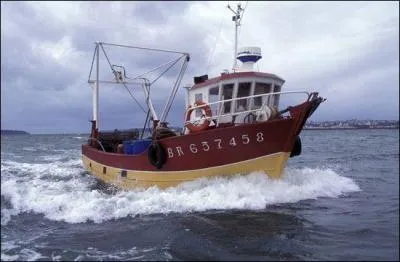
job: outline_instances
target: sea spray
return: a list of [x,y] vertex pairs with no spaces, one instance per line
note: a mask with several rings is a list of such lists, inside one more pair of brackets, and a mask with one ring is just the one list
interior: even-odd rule
[[340,175],[328,168],[303,168],[299,169],[287,168],[281,180],[270,179],[263,172],[253,172],[249,174],[218,177],[208,179],[204,178],[184,183],[172,188],[162,189],[154,187],[129,191],[117,191],[113,194],[92,188],[96,181],[91,175],[82,175],[83,169],[79,164],[79,158],[65,162],[58,162],[39,164],[18,163],[11,161],[2,162],[1,170],[4,174],[1,188],[2,196],[10,202],[12,208],[2,211],[2,224],[6,224],[13,216],[23,212],[32,212],[42,214],[48,219],[73,223],[80,223],[91,221],[98,223],[108,220],[140,215],[175,212],[179,213],[210,210],[217,209],[221,210],[232,209],[259,210],[275,204],[296,202],[301,200],[328,197],[334,198],[344,194],[361,190],[352,179]]

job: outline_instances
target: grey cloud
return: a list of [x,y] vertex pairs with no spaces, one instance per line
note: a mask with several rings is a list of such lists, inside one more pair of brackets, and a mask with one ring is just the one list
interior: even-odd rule
[[39,54],[33,54],[27,41],[21,41],[18,39],[5,37],[4,41],[11,44],[5,44],[4,51],[2,54],[2,61],[4,61],[3,70],[3,78],[9,82],[16,81],[20,78],[28,79],[30,86],[25,88],[40,90],[43,89],[52,89],[56,90],[63,89],[75,81],[78,75],[77,73],[66,69],[62,66],[47,59]]
[[2,39],[3,37],[3,32],[7,32],[11,36],[17,37],[21,40],[35,40],[39,39],[42,41],[44,40],[55,41],[61,38],[65,33],[65,29],[53,21],[48,21],[45,17],[40,14],[36,13],[32,7],[24,2],[20,2],[8,2],[3,4],[1,9],[2,17]]
[[165,25],[167,21],[175,17],[180,17],[190,5],[190,2],[179,1],[177,2],[153,1],[151,2],[136,2],[135,8],[133,12],[133,16],[138,18],[144,22],[144,20],[152,25]]
[[[70,16],[60,19],[46,8],[38,8],[31,3],[23,2],[2,2],[1,62],[2,66],[1,92],[2,96],[2,128],[24,129],[31,132],[88,132],[92,109],[91,89],[86,82],[94,47],[93,41],[101,41],[178,50],[191,53],[191,60],[182,84],[193,83],[193,76],[204,74],[210,47],[208,32],[201,27],[202,23],[187,22],[183,19],[190,7],[198,2],[60,2],[66,5],[77,7],[79,12],[64,10]],[[327,64],[322,56],[316,64],[322,68],[308,66],[305,61],[301,72],[294,70],[289,57],[272,72],[282,76],[286,81],[286,88],[307,89],[317,89],[323,95],[329,95],[327,100],[312,117],[317,120],[329,120],[353,118],[398,118],[398,56],[398,21],[390,20],[374,29],[376,40],[368,43],[360,42],[359,46],[351,50],[346,47],[337,63]],[[247,26],[256,28],[263,21],[262,33],[271,39],[267,44],[282,40],[280,49],[283,54],[297,54],[295,43],[312,45],[319,41],[319,35],[328,31],[337,39],[349,37],[340,19],[352,17],[364,19],[364,13],[373,3],[337,3],[325,4],[313,3],[273,2],[266,8],[262,2],[251,2],[244,19]],[[145,114],[136,106],[123,87],[102,87],[100,93],[100,104],[101,126],[107,129],[138,127],[143,123]],[[150,55],[143,53],[118,55],[110,50],[110,57],[113,63],[126,65],[130,76],[143,72],[171,59],[168,55],[154,53]],[[70,38],[74,57],[64,57],[60,62],[31,51],[32,43],[57,43],[64,37]],[[174,82],[179,65],[155,85],[152,97],[158,112],[162,110]],[[183,119],[185,89],[180,88],[168,118],[172,125],[182,125]],[[231,65],[231,51],[229,46],[216,51],[214,63],[219,69],[211,69],[217,73]],[[223,27],[224,34],[230,41],[234,31],[229,16]],[[263,60],[279,56],[271,46]],[[144,97],[140,89],[135,89],[135,96],[139,99]],[[101,72],[111,76],[106,63]],[[380,99],[376,99],[374,91],[379,93]],[[332,22],[332,17],[337,17],[338,21]],[[252,40],[259,40],[256,34]],[[380,27],[388,30],[379,31]]]

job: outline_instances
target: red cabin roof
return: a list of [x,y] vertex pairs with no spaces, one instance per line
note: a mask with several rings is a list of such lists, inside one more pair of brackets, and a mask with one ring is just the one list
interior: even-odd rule
[[278,80],[285,81],[285,80],[274,74],[258,72],[237,72],[233,73],[225,73],[221,74],[221,76],[209,79],[201,83],[193,85],[191,89],[193,89],[203,87],[209,85],[215,84],[223,80],[238,78],[252,77],[271,78],[277,79]]

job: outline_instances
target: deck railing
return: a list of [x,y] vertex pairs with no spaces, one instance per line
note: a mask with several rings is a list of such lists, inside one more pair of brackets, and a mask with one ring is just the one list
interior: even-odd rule
[[[219,105],[218,108],[218,114],[210,117],[204,116],[199,119],[199,118],[187,121],[184,124],[184,129],[190,123],[194,123],[199,121],[208,119],[212,121],[212,120],[216,120],[216,127],[220,124],[221,117],[233,117],[238,115],[247,114],[255,112],[260,112],[266,106],[270,99],[265,99],[261,106],[255,108],[242,111],[236,111],[235,108],[231,109],[231,112],[222,114],[224,107],[225,102],[234,102],[240,100],[252,99],[260,97],[265,97],[278,95],[299,94],[304,94],[310,97],[310,93],[305,91],[285,91],[283,92],[266,93],[264,94],[254,95],[243,97],[238,97],[230,99],[226,99],[208,103],[209,106],[215,105]],[[202,109],[207,105],[200,105],[198,106],[193,106],[189,109],[196,111],[196,109]],[[185,116],[186,118],[189,108],[185,112]],[[230,106],[233,107],[234,103]],[[251,103],[247,106],[250,107]]]

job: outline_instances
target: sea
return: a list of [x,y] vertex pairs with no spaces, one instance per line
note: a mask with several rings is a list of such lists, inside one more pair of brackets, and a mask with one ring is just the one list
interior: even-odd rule
[[85,171],[80,158],[80,146],[87,141],[87,135],[81,134],[46,135],[13,135],[1,136],[1,261],[118,261],[123,260],[140,261],[225,260],[235,261],[306,260],[376,260],[380,261],[399,260],[399,130],[358,130],[305,130],[301,133],[302,145],[302,154],[289,160],[281,180],[271,180],[262,171],[222,178],[201,179],[163,190],[156,187],[127,191],[117,190],[102,183]]

